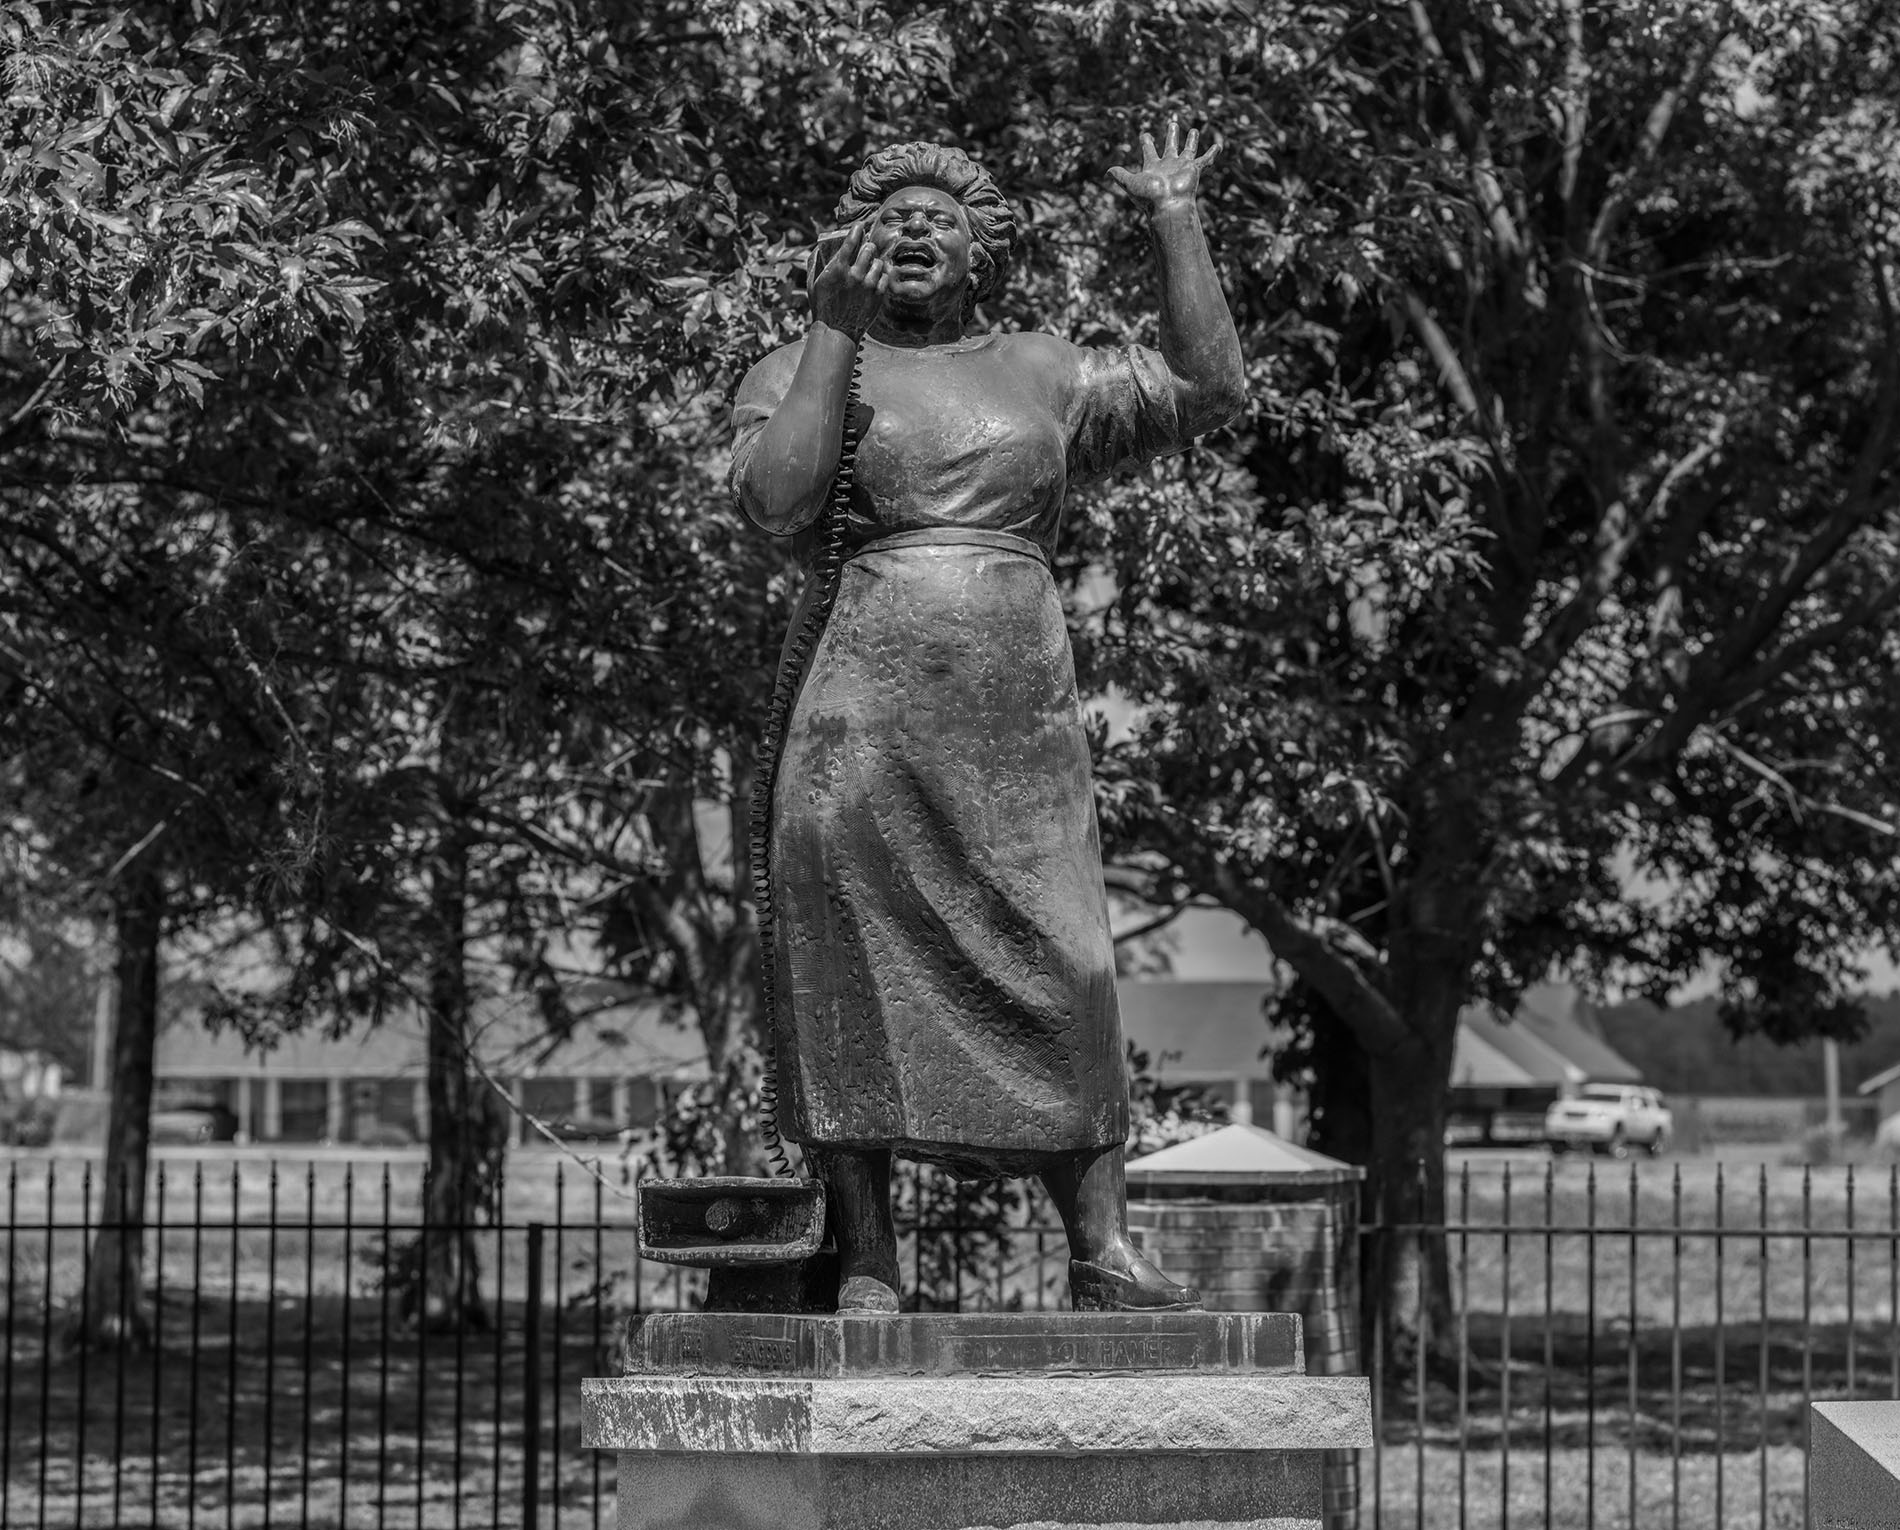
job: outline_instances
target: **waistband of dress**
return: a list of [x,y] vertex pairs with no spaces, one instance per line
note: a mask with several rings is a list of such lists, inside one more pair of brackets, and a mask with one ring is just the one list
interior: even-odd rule
[[873,552],[920,546],[961,545],[983,547],[1020,554],[1033,558],[1047,566],[1049,559],[1043,548],[1033,540],[1010,533],[982,528],[948,527],[931,527],[891,533],[873,538],[846,552],[845,561]]

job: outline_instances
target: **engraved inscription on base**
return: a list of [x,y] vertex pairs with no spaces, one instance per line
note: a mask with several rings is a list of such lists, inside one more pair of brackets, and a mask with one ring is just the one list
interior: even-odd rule
[[1071,1370],[1094,1371],[1148,1370],[1191,1370],[1199,1368],[1198,1344],[1192,1337],[1157,1335],[1050,1337],[1027,1342],[1022,1335],[960,1334],[947,1346],[960,1366],[973,1370]]

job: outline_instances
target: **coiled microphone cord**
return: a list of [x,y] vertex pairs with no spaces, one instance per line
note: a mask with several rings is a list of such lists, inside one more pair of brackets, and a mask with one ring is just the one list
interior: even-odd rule
[[855,354],[848,388],[839,463],[819,526],[810,577],[818,580],[818,595],[785,648],[768,708],[750,814],[750,843],[759,944],[764,1068],[760,1089],[760,1131],[773,1172],[780,1177],[794,1177],[778,1125],[778,994],[775,940],[776,912],[770,860],[773,800],[791,716],[810,662],[836,600],[842,572],[856,455],[858,447],[863,352]]

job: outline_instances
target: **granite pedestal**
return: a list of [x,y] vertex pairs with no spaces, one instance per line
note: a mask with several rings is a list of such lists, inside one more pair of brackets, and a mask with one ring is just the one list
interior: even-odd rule
[[624,1377],[583,1382],[584,1443],[618,1453],[619,1530],[1075,1530],[1138,1526],[1182,1530],[1319,1530],[1322,1504],[1321,1451],[1370,1445],[1369,1393],[1364,1378],[1305,1376],[1298,1318],[1287,1314],[986,1314],[843,1317],[711,1313],[656,1315],[629,1336]]

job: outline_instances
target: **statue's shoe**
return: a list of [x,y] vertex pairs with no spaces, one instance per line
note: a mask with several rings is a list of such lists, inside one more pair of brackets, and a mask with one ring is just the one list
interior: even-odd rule
[[900,1309],[899,1299],[895,1290],[885,1282],[873,1276],[851,1276],[843,1282],[839,1290],[837,1312],[842,1315],[896,1314]]
[[1200,1291],[1171,1280],[1145,1258],[1137,1258],[1126,1272],[1084,1261],[1070,1260],[1069,1275],[1072,1307],[1076,1311],[1163,1311],[1198,1310],[1203,1306]]

